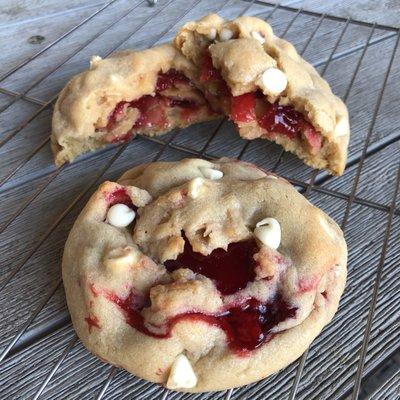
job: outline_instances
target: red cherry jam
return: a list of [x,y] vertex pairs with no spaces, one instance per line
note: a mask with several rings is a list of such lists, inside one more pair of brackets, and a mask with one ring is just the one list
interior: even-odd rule
[[168,124],[166,113],[166,108],[168,104],[167,99],[159,95],[154,96],[147,95],[149,96],[144,96],[137,100],[130,103],[129,107],[137,108],[140,112],[139,116],[134,125],[133,128],[149,128],[154,127],[163,128],[167,128]]
[[220,73],[213,65],[211,56],[208,52],[204,54],[200,67],[200,74],[199,78],[201,82],[206,82],[213,81],[222,80],[222,77]]
[[191,83],[189,79],[183,74],[180,72],[175,70],[175,69],[171,69],[165,73],[159,73],[156,85],[156,92],[159,92],[175,87],[180,84],[189,84]]
[[310,123],[306,121],[300,112],[296,111],[293,107],[269,103],[260,92],[254,92],[232,97],[230,119],[237,123],[244,123],[251,122],[256,120],[259,126],[260,126],[272,134],[279,134],[284,135],[292,139],[299,138],[303,140],[311,152],[315,153],[319,151],[322,145],[321,135],[319,135]]
[[109,207],[110,207],[116,204],[124,204],[133,209],[136,211],[137,207],[133,205],[132,201],[125,188],[121,187],[111,192],[106,192],[105,195],[106,200],[108,203]]
[[248,93],[238,96],[232,96],[231,108],[230,119],[236,122],[253,122],[256,118],[255,108],[256,106],[256,99],[253,93]]
[[98,319],[96,316],[92,316],[88,315],[90,316],[84,318],[88,326],[89,333],[91,333],[93,328],[97,328],[100,329],[100,327]]
[[170,272],[183,267],[190,268],[193,272],[201,274],[211,279],[215,282],[217,288],[222,294],[227,295],[232,294],[246,287],[247,283],[254,280],[255,276],[254,271],[256,264],[252,256],[259,251],[257,244],[254,240],[243,241],[229,244],[227,251],[221,248],[216,249],[207,256],[200,253],[194,252],[188,240],[185,240],[185,244],[184,251],[180,254],[176,260],[167,260],[164,264],[168,271]]
[[210,53],[206,52],[203,57],[200,67],[200,72],[199,79],[206,87],[205,96],[214,106],[219,103],[221,108],[225,113],[229,113],[230,119],[237,123],[246,123],[257,121],[258,125],[272,134],[279,134],[284,135],[292,139],[298,138],[302,139],[311,152],[315,154],[321,149],[322,145],[321,135],[317,133],[311,124],[305,120],[301,113],[297,111],[292,107],[269,103],[260,91],[247,93],[237,96],[232,96],[229,88],[218,70],[214,67]]
[[272,339],[273,335],[270,331],[280,323],[290,318],[295,318],[297,308],[291,306],[278,295],[275,299],[267,303],[261,303],[255,299],[251,299],[243,305],[239,307],[231,308],[224,314],[216,318],[220,321],[219,325],[226,333],[230,348],[239,353],[244,353],[251,350]]
[[106,298],[116,304],[120,309],[125,317],[126,323],[142,333],[146,335],[161,339],[171,337],[172,329],[178,322],[183,321],[203,322],[218,327],[223,330],[226,335],[228,345],[230,349],[239,355],[247,355],[249,351],[253,350],[272,339],[274,335],[271,330],[282,322],[290,318],[294,318],[296,314],[297,308],[292,306],[278,295],[274,300],[266,303],[262,303],[252,298],[240,306],[229,308],[219,314],[211,315],[195,312],[190,312],[177,315],[168,320],[163,333],[155,333],[149,330],[145,324],[144,318],[140,312],[143,307],[137,307],[135,303],[135,296],[131,294],[125,299],[120,298],[114,294],[107,294]]
[[[132,292],[124,299],[120,298],[114,294],[106,294],[106,298],[116,304],[122,312],[128,324],[142,333],[157,338],[170,338],[173,327],[180,321],[199,321],[218,327],[225,332],[228,345],[231,350],[239,355],[245,355],[273,338],[272,329],[285,320],[295,317],[297,308],[292,306],[278,294],[273,300],[263,303],[253,298],[246,300],[243,304],[229,307],[216,314],[210,315],[194,311],[176,315],[168,320],[162,333],[153,333],[146,325],[143,317],[140,312],[144,307],[149,305],[149,299],[140,299]],[[258,250],[256,243],[252,240],[244,241],[230,244],[227,251],[220,249],[214,250],[208,257],[193,251],[188,241],[186,240],[184,251],[177,260],[170,260],[165,263],[168,270],[172,271],[180,267],[185,266],[214,280],[219,290],[224,294],[231,294],[244,287],[255,278],[254,269],[255,264],[253,256]]]
[[177,99],[163,95],[161,92],[182,85],[192,85],[191,81],[184,75],[180,72],[172,69],[164,73],[159,73],[155,89],[156,96],[147,95],[131,102],[123,101],[118,103],[108,118],[108,122],[106,128],[108,130],[112,130],[117,122],[124,117],[127,108],[131,107],[139,110],[139,116],[131,129],[126,134],[110,139],[111,142],[116,142],[127,141],[133,136],[132,129],[149,128],[168,129],[169,124],[167,112],[169,108],[178,107],[181,111],[181,117],[186,121],[190,120],[196,113],[200,109],[200,105],[194,101],[189,99]]
[[301,114],[289,106],[284,106],[276,104],[270,104],[265,101],[265,107],[263,113],[259,116],[258,121],[260,126],[268,131],[285,135],[292,139],[301,134],[303,125],[305,122]]

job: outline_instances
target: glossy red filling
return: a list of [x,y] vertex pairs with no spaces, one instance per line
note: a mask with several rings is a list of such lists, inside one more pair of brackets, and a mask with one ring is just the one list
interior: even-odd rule
[[232,96],[218,70],[214,68],[210,54],[205,53],[200,70],[200,80],[208,88],[206,96],[211,102],[213,96],[215,101],[222,102],[225,113],[229,113],[230,119],[238,124],[248,123],[256,121],[259,126],[268,131],[270,136],[277,134],[284,135],[292,139],[302,139],[313,153],[317,152],[321,149],[322,141],[321,136],[303,116],[300,112],[296,111],[292,106],[286,106],[269,103],[261,92],[254,92],[248,93],[238,96]]
[[134,206],[130,197],[123,186],[111,192],[106,192],[104,195],[109,206],[110,207],[116,204],[124,204],[136,210],[138,208]]
[[214,68],[211,56],[209,53],[205,53],[203,57],[202,62],[200,66],[200,74],[199,76],[200,82],[218,81],[223,80],[221,75],[219,71],[215,68]]
[[182,85],[188,85],[193,86],[190,80],[180,72],[172,69],[164,73],[159,74],[155,89],[156,96],[147,95],[131,102],[123,101],[117,104],[113,111],[108,117],[107,130],[112,130],[118,121],[123,118],[126,112],[127,108],[135,108],[139,110],[139,115],[130,131],[123,135],[110,140],[114,142],[128,141],[133,135],[132,130],[144,128],[168,129],[170,124],[167,113],[168,108],[178,108],[180,111],[180,118],[185,121],[190,121],[202,106],[195,101],[190,99],[178,99],[161,94],[164,91]]
[[313,148],[318,147],[318,151],[321,146],[321,136],[315,130],[311,124],[305,120],[301,113],[295,110],[293,107],[276,104],[272,104],[266,101],[263,95],[259,91],[238,96],[232,98],[231,118],[234,122],[239,123],[257,121],[258,125],[270,132],[285,135],[291,139],[297,138],[303,135]]
[[[169,338],[174,325],[183,320],[188,321],[200,321],[220,328],[225,332],[229,348],[239,355],[244,355],[273,338],[272,329],[285,320],[295,317],[297,308],[293,307],[278,294],[272,301],[262,303],[252,297],[240,305],[228,307],[217,314],[211,315],[198,312],[189,312],[177,315],[166,322],[163,333],[154,333],[146,325],[143,317],[140,312],[146,304],[132,293],[124,299],[120,298],[114,294],[106,294],[107,298],[118,306],[123,313],[127,323],[142,333],[157,338]],[[218,289],[224,293],[231,293],[244,287],[249,282],[255,279],[253,255],[258,251],[255,241],[249,240],[230,244],[227,251],[220,249],[215,250],[207,257],[193,251],[187,241],[183,254],[176,261],[164,263],[170,271],[179,268],[183,264],[194,271],[209,277],[215,281]]]
[[184,267],[190,268],[193,272],[201,274],[211,279],[215,282],[217,288],[222,294],[227,295],[232,294],[246,287],[247,283],[253,281],[255,277],[254,271],[256,264],[252,256],[259,251],[257,243],[253,240],[243,241],[229,244],[227,251],[221,248],[216,249],[207,256],[193,251],[192,247],[186,239],[184,250],[176,260],[167,260],[164,264],[168,271],[172,271]]
[[285,320],[295,317],[297,308],[291,306],[279,296],[267,303],[262,303],[252,298],[240,306],[229,308],[220,314],[210,315],[197,312],[191,312],[180,314],[168,320],[163,333],[155,333],[148,328],[145,324],[144,318],[135,304],[135,297],[132,293],[125,299],[120,298],[114,294],[106,295],[107,299],[113,302],[121,309],[128,324],[140,332],[146,335],[161,339],[171,337],[171,332],[174,326],[179,322],[184,320],[204,322],[213,326],[217,326],[225,332],[229,348],[240,355],[245,355],[250,351],[271,340],[273,336],[272,329]]
[[180,84],[191,84],[190,80],[183,74],[180,72],[173,69],[172,69],[164,73],[159,73],[156,85],[156,92],[164,91]]

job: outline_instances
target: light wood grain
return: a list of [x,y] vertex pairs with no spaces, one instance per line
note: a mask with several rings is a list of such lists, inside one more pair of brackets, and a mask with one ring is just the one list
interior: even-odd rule
[[[331,13],[332,15],[339,16],[346,18],[350,17],[356,19],[373,23],[376,22],[385,25],[400,27],[400,3],[396,0],[336,0],[332,1],[310,0],[299,0],[295,2],[289,1],[281,1],[280,3],[284,5],[289,5],[295,7],[302,7],[307,10],[321,12]],[[270,2],[274,4],[274,0]]]
[[[348,284],[338,315],[311,347],[297,398],[308,399],[336,399],[346,394],[351,388],[358,361],[358,356],[387,221],[387,212],[353,203],[346,232],[350,255]],[[97,33],[129,11],[136,2],[118,0],[68,36],[0,83],[0,87],[21,92],[45,102],[54,97],[71,76],[85,68],[92,53],[104,55],[122,42],[121,48],[143,48],[154,42],[170,23],[172,29],[160,41],[171,39],[175,28],[186,21],[212,11],[225,3],[221,0],[204,0],[194,7],[195,0],[175,2],[128,39],[129,34],[166,2],[161,0],[154,9],[144,3],[101,36]],[[117,148],[110,148],[97,154],[85,156],[59,173],[0,236],[1,283],[37,246],[74,199],[90,187],[101,169],[117,153]],[[9,358],[0,368],[5,383],[0,399],[31,398],[73,336],[61,286],[16,345],[19,353]],[[60,257],[70,226],[94,189],[90,189],[30,257],[1,294],[0,351],[11,340],[48,292],[60,279]],[[352,189],[362,150],[395,40],[395,32],[376,28],[372,44],[366,53],[348,99],[352,123],[350,150],[351,165],[342,178],[328,178],[322,173],[316,177],[324,188],[348,195]],[[371,153],[364,161],[356,196],[387,206],[390,202],[400,153],[400,106],[398,86],[400,63],[397,53],[371,140]],[[399,327],[393,317],[400,312],[398,272],[400,250],[396,241],[400,233],[400,217],[394,218],[364,374],[386,360],[398,346]],[[81,345],[76,345],[47,387],[41,398],[56,399],[91,399],[108,377],[109,368],[88,354]],[[0,27],[0,36],[21,35],[22,28],[40,26],[54,40],[106,3],[77,1],[62,5],[49,1],[46,12],[38,1],[30,6],[20,1],[26,9],[9,21],[7,29]],[[56,173],[48,143],[0,189],[0,226],[8,221]],[[371,27],[350,24],[325,74],[337,94],[344,97]],[[12,171],[49,136],[51,107],[41,112],[5,146],[0,149],[0,179]],[[297,368],[295,363],[259,385],[251,385],[235,392],[234,398],[287,398]],[[142,137],[134,140],[99,181],[116,178],[133,165],[152,160],[162,146]],[[345,23],[326,19],[305,52],[305,57],[322,70]],[[167,148],[161,158],[167,160],[180,159],[202,149],[220,122],[214,121],[181,131],[172,143],[188,148],[187,152]],[[161,390],[120,371],[107,390],[107,399],[153,398],[161,394]],[[0,140],[29,119],[40,106],[0,93],[0,108],[14,102],[0,117]],[[245,143],[233,130],[232,124],[225,122],[207,150],[207,156],[238,156]],[[274,166],[281,152],[281,148],[262,139],[251,143],[244,154],[245,159],[268,169]],[[301,51],[319,18],[315,16],[299,15],[286,35]],[[285,154],[278,168],[280,174],[307,182],[313,171],[291,155]],[[11,68],[39,51],[19,42],[12,48],[0,40],[0,49],[7,58],[6,69]],[[310,199],[340,222],[346,206],[345,201],[313,191]],[[269,20],[277,33],[282,34],[295,14],[286,10],[277,10]],[[220,12],[227,17],[236,16],[249,4],[238,0]],[[254,4],[247,13],[266,17],[272,8]],[[185,9],[190,10],[184,19],[172,25]],[[173,394],[171,399],[190,398],[185,395]],[[96,38],[75,55],[76,51],[92,38]],[[224,394],[214,394],[211,398],[222,399]]]

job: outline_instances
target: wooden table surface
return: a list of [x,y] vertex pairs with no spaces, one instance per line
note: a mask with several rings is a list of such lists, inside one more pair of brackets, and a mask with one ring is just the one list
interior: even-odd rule
[[[184,22],[220,8],[222,16],[233,17],[244,11],[250,3],[239,0],[176,0],[171,3],[160,0],[154,8],[135,0],[94,1],[24,0],[0,0],[0,202],[0,352],[8,356],[0,366],[0,399],[32,399],[55,368],[40,398],[57,399],[92,399],[112,376],[104,398],[123,399],[158,398],[163,390],[135,378],[122,371],[115,371],[89,354],[79,342],[75,343],[60,279],[59,263],[65,238],[74,220],[98,181],[117,178],[123,171],[135,164],[152,160],[164,144],[136,138],[124,153],[114,161],[118,148],[111,148],[94,155],[85,156],[60,172],[54,168],[48,142],[52,102],[70,77],[88,66],[89,57],[93,54],[105,55],[117,48],[144,48],[170,39],[177,27]],[[315,178],[309,198],[344,226],[349,248],[349,280],[339,311],[333,322],[313,344],[307,356],[296,399],[337,399],[351,396],[363,342],[368,337],[360,399],[400,399],[399,317],[400,313],[400,210],[394,197],[400,157],[400,50],[396,51],[398,30],[384,27],[400,27],[400,1],[396,0],[302,0],[284,0],[277,9],[271,3],[251,5],[246,14],[267,18],[278,35],[285,35],[324,76],[337,94],[346,100],[350,111],[352,130],[347,169],[341,178],[332,178],[322,172],[317,174],[277,146],[261,140],[250,143],[243,155],[244,160],[255,162],[290,179],[302,190]],[[235,135],[230,123],[224,123],[216,136],[207,143],[218,123],[212,122],[190,128],[177,135],[162,155],[162,159],[178,159],[195,153],[207,145],[207,156],[239,156],[245,143]],[[233,398],[287,398],[299,367],[295,364],[258,385],[251,385],[234,392]],[[371,25],[346,22],[346,18],[380,24],[374,29]],[[324,18],[314,13],[325,13],[345,19]],[[376,307],[370,308],[374,290],[378,296]],[[371,321],[371,335],[365,336],[367,321]],[[98,175],[107,162],[111,167],[103,174]],[[182,395],[170,395],[173,399],[190,398]],[[17,342],[8,353],[8,346],[13,339]],[[213,394],[210,398],[223,399],[223,394]],[[299,6],[306,10],[298,15]]]

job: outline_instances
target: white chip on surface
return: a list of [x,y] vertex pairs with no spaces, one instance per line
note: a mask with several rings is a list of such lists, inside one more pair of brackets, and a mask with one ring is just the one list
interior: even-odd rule
[[349,125],[348,120],[344,117],[341,116],[337,122],[334,131],[334,135],[338,137],[341,136],[343,136],[349,133]]
[[284,72],[275,67],[271,67],[266,70],[261,76],[258,81],[258,83],[262,90],[264,94],[269,95],[278,95],[282,93],[286,88],[288,83],[287,78]]
[[98,64],[102,59],[100,56],[94,55],[93,55],[90,60],[90,68],[93,68],[97,66]]
[[275,249],[279,247],[281,240],[281,230],[279,222],[274,218],[265,218],[257,223],[254,231],[254,235],[265,245]]
[[130,208],[124,204],[116,204],[111,206],[107,213],[107,217],[106,220],[109,224],[119,228],[128,226],[135,218],[135,211]]
[[213,40],[215,40],[217,35],[217,31],[216,28],[211,28],[208,34],[207,33],[207,38],[212,41]]
[[189,184],[189,188],[188,195],[192,198],[194,199],[197,198],[200,192],[201,187],[203,186],[204,180],[204,179],[200,177],[195,177],[197,178],[192,179]]
[[220,31],[219,35],[219,39],[222,41],[227,41],[229,40],[233,37],[233,33],[230,29],[224,28]]
[[337,238],[337,235],[334,229],[330,225],[326,218],[323,214],[320,214],[319,216],[319,220],[321,225],[324,230],[332,240]]
[[125,269],[125,267],[128,267],[138,262],[139,254],[136,250],[129,246],[124,246],[126,247],[121,247],[110,250],[106,255],[104,259],[104,264],[113,271],[119,271],[123,272]]
[[266,43],[265,42],[265,38],[257,31],[252,31],[251,34],[251,36],[262,44]]
[[222,178],[223,176],[223,172],[219,170],[207,167],[201,167],[199,168],[204,177],[211,180],[217,180]]
[[173,363],[171,369],[166,385],[167,389],[191,388],[195,387],[197,383],[197,378],[190,363],[190,362],[186,356],[181,354],[176,357]]

